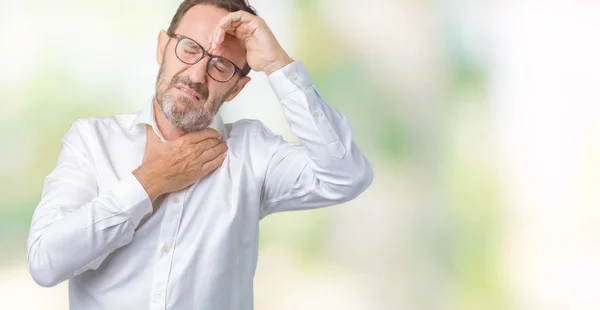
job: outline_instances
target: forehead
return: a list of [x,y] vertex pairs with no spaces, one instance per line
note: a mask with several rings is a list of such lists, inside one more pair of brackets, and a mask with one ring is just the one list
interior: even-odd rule
[[[209,44],[215,29],[221,19],[230,12],[212,5],[200,4],[191,8],[185,13],[178,26],[175,32],[178,34],[184,35],[193,39],[202,45],[206,49],[210,48]],[[225,40],[221,46],[217,51],[211,51],[212,54],[223,56],[233,61],[240,66],[245,62],[245,49],[243,43],[232,35],[226,35]]]

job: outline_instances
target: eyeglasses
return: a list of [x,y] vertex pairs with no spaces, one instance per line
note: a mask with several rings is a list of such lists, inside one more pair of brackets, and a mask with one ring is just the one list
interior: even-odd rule
[[222,57],[209,54],[199,43],[188,37],[177,34],[172,35],[178,38],[178,41],[175,50],[175,54],[179,60],[186,64],[193,65],[197,63],[207,54],[210,58],[206,68],[207,74],[214,80],[221,83],[225,83],[232,79],[235,74],[239,71],[242,72],[242,70],[229,60]]

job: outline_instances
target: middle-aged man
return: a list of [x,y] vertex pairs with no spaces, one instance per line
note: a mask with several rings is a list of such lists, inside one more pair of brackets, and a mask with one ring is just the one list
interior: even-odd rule
[[[160,67],[153,102],[137,114],[114,115],[106,118],[93,117],[77,120],[62,139],[63,146],[55,169],[45,178],[42,198],[34,213],[28,240],[28,269],[35,281],[42,286],[52,286],[69,279],[70,309],[191,309],[228,310],[253,308],[253,278],[257,262],[259,221],[270,213],[317,208],[341,203],[356,197],[371,184],[373,176],[372,168],[352,139],[351,129],[345,117],[326,103],[300,62],[292,60],[279,44],[267,25],[244,0],[198,0],[182,2],[167,31],[159,34],[156,55]],[[265,73],[282,106],[293,133],[299,137],[301,143],[289,143],[271,132],[260,121],[246,120],[224,125],[217,112],[223,102],[233,99],[251,79],[247,75],[250,69]]]

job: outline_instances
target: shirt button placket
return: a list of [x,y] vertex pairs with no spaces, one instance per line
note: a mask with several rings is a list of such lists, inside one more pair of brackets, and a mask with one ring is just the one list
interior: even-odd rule
[[175,196],[175,192],[173,197],[167,200],[168,204],[167,208],[160,233],[157,260],[154,267],[154,276],[152,305],[152,309],[163,309],[166,305],[166,296],[167,284],[173,257],[172,245],[174,245],[182,210],[183,200],[180,195]]

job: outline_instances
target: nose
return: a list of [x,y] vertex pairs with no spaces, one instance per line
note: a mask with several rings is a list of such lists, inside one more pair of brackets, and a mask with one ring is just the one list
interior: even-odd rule
[[190,66],[186,71],[188,71],[190,79],[195,83],[206,83],[207,67],[210,57],[207,56],[209,55],[204,55],[200,61],[199,61],[195,64]]

